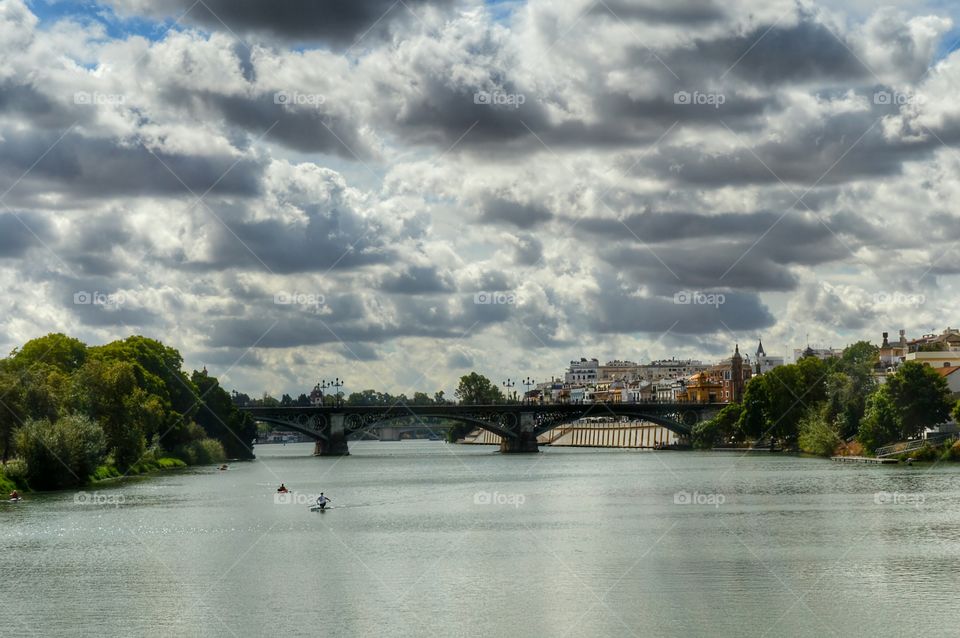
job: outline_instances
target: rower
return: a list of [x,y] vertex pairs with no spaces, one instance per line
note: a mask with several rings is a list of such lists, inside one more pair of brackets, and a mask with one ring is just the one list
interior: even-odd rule
[[317,506],[322,510],[324,510],[327,504],[331,500],[327,497],[321,492],[317,500]]
[[281,483],[281,485],[277,490],[277,492],[282,493],[288,492],[289,491],[283,483]]

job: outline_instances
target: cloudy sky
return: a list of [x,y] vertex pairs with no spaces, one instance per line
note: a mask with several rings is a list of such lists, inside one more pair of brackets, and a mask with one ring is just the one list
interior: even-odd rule
[[474,0],[196,0],[0,0],[0,278],[7,312],[0,314],[0,346],[6,351],[35,336],[58,330],[97,344],[138,332],[180,348],[190,368],[205,365],[229,387],[252,393],[308,390],[319,378],[345,377],[348,389],[452,391],[459,376],[475,368],[496,379],[558,375],[570,358],[722,357],[738,342],[780,353],[810,343],[837,346],[904,327],[913,336],[960,323],[960,226],[957,219],[960,159],[960,9],[944,2],[808,2],[792,0],[588,0],[493,2]]

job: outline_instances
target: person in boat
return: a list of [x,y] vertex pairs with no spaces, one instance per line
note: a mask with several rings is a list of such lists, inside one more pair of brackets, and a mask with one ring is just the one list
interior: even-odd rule
[[229,467],[225,464],[223,464],[218,468],[221,470],[227,470],[228,468]]
[[18,500],[21,498],[17,490],[13,490],[9,495],[10,500]]
[[285,493],[289,491],[288,488],[286,488],[285,484],[281,483],[281,485],[277,490],[278,493]]
[[327,497],[321,492],[317,499],[317,506],[322,510],[324,510],[327,504],[331,500]]

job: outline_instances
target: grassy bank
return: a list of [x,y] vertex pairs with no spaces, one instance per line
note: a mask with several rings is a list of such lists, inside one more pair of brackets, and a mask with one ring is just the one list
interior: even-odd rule
[[185,468],[189,465],[181,459],[171,457],[163,457],[155,459],[146,459],[134,465],[125,472],[121,472],[115,465],[102,465],[96,468],[95,472],[91,475],[90,480],[94,482],[119,478],[126,476],[133,476],[173,469]]
[[21,489],[13,481],[8,478],[0,471],[0,495],[5,496],[11,492],[15,489]]
[[950,439],[942,443],[934,445],[926,444],[919,448],[896,456],[901,461],[935,462],[938,461],[960,461],[960,440]]

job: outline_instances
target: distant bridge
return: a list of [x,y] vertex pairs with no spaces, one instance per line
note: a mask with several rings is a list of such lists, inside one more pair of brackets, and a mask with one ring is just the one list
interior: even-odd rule
[[[349,454],[347,436],[361,434],[374,427],[381,427],[396,419],[432,417],[465,423],[487,430],[502,438],[500,451],[506,453],[529,453],[538,451],[537,437],[559,426],[590,417],[627,417],[660,425],[686,439],[697,422],[712,415],[726,404],[716,403],[672,402],[639,402],[634,403],[546,404],[459,405],[421,405],[399,404],[383,406],[240,407],[244,411],[250,413],[255,420],[302,433],[316,441],[315,453],[320,456]],[[429,429],[441,429],[442,426],[422,424]]]

